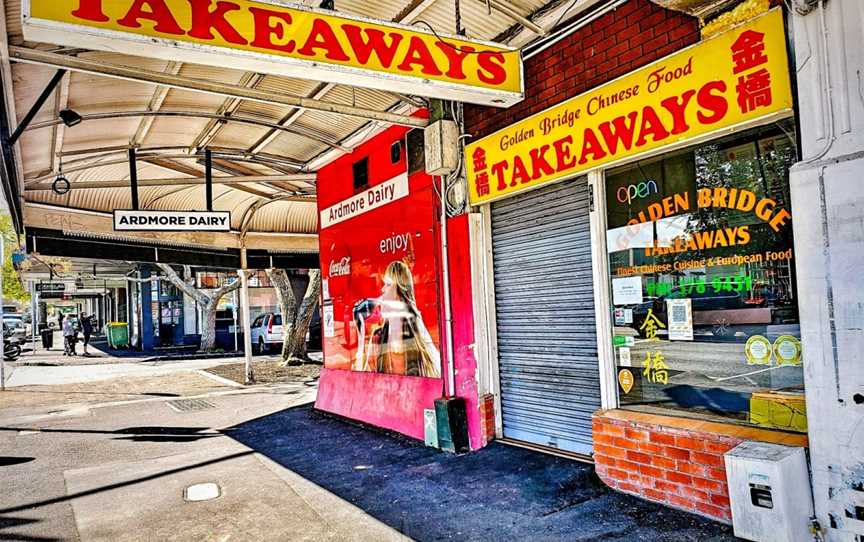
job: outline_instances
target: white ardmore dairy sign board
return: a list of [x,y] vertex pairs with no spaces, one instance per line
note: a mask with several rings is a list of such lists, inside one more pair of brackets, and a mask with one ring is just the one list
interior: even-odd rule
[[190,211],[121,210],[114,210],[114,231],[230,231],[230,212],[224,211],[212,212]]

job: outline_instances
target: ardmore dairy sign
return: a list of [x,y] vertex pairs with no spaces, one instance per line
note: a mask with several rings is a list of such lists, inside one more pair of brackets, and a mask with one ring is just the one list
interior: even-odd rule
[[226,211],[212,212],[186,211],[114,210],[114,230],[120,231],[230,231],[230,213]]

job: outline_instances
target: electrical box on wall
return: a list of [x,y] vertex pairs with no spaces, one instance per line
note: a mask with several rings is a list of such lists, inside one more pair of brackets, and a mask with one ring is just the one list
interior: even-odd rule
[[440,120],[431,124],[424,129],[426,173],[435,176],[447,175],[453,172],[458,164],[459,144],[458,146],[459,130],[456,122],[449,120]]
[[804,449],[760,442],[744,442],[725,454],[725,461],[735,536],[758,542],[798,542],[812,539],[809,529],[809,520],[814,514],[809,474]]

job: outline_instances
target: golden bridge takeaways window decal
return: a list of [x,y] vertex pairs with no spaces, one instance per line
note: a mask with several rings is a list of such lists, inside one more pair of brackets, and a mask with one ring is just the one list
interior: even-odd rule
[[414,27],[330,13],[288,3],[237,0],[23,0],[23,25],[25,40],[224,67],[241,62],[246,70],[502,107],[519,102],[523,96],[522,61],[518,50],[488,42],[434,34]]
[[701,139],[759,120],[767,122],[791,115],[793,106],[782,12],[779,8],[708,40],[692,46],[579,96],[570,99],[466,146],[465,152],[471,203],[476,205],[537,187],[543,184],[660,149]]

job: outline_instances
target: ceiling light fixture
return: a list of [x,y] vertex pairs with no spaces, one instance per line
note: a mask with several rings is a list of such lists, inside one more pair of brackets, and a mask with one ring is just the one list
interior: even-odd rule
[[70,109],[66,109],[59,112],[59,117],[67,127],[72,127],[77,125],[81,123],[83,119],[80,114]]

